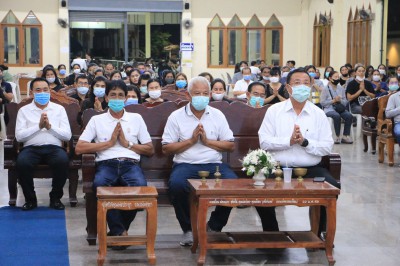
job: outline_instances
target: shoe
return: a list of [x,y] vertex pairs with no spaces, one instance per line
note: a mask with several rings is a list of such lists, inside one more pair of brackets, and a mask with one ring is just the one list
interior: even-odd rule
[[213,229],[209,226],[209,222],[207,222],[206,231],[209,232],[218,232],[218,231]]
[[57,210],[64,210],[65,208],[65,207],[61,201],[59,200],[61,199],[53,199],[55,200],[50,200],[50,204],[49,207],[54,209]]
[[340,144],[341,143],[340,138],[336,138],[334,142],[334,144]]
[[180,243],[181,246],[192,246],[193,244],[193,236],[192,231],[188,231],[186,232],[182,235],[182,237]]
[[27,202],[22,206],[22,210],[24,211],[27,211],[37,208],[37,202]]
[[349,136],[343,136],[341,142],[341,143],[348,144],[352,144],[353,142]]
[[352,122],[352,126],[355,127],[357,126],[357,117],[355,116],[353,116]]

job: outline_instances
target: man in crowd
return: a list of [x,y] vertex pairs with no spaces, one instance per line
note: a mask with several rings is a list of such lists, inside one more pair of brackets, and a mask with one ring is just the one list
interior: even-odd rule
[[[394,134],[396,138],[398,144],[400,144],[400,92],[398,91],[390,96],[387,105],[385,112],[387,118],[394,118]],[[389,87],[390,91],[395,91],[399,89],[399,82],[396,83],[396,78],[391,78],[389,81]]]
[[[139,114],[125,112],[124,105],[127,94],[127,88],[125,83],[121,80],[115,80],[106,84],[106,95],[105,99],[108,103],[108,112],[92,117],[79,139],[76,148],[76,154],[89,153],[96,153],[96,169],[95,178],[93,183],[94,189],[101,186],[146,186],[147,183],[142,170],[138,164],[140,160],[141,155],[150,156],[154,153],[152,142],[145,123],[143,119]],[[107,220],[110,231],[108,235],[115,236],[126,235],[130,225],[136,215],[137,211],[109,210],[107,214]],[[114,249],[122,249],[128,246],[122,246]]]
[[248,86],[253,82],[252,80],[251,69],[248,67],[244,67],[241,71],[243,79],[237,81],[234,88],[233,93],[234,96],[239,99],[246,99],[246,93],[248,90]]
[[[244,79],[243,78],[242,70],[246,67],[248,68],[249,67],[247,62],[246,61],[242,61],[239,63],[239,67],[240,71],[234,74],[232,78],[232,82],[233,86],[234,87],[238,80]],[[257,77],[254,75],[252,75],[251,80],[253,81],[257,81]]]
[[264,105],[264,101],[266,97],[266,85],[264,85],[264,83],[258,81],[252,83],[248,86],[248,90],[246,94],[247,100],[248,105],[249,105],[256,108],[262,107]]
[[[275,159],[290,167],[300,167],[307,168],[307,173],[305,178],[314,177],[325,177],[325,181],[340,189],[339,183],[332,176],[327,169],[320,165],[322,157],[330,154],[333,146],[333,140],[330,126],[327,118],[324,112],[308,100],[311,90],[311,77],[303,70],[297,69],[290,72],[287,78],[287,83],[286,87],[290,95],[289,100],[275,104],[268,109],[265,116],[259,131],[259,139],[261,148],[274,154]],[[259,208],[259,212],[263,225],[263,229],[274,231],[278,230],[278,225],[276,221],[275,212],[268,208]],[[325,208],[321,208],[321,218],[320,222],[319,233],[326,231],[326,215]],[[265,229],[264,224],[267,225]]]
[[37,201],[36,194],[34,189],[33,174],[37,165],[42,162],[46,162],[51,168],[53,177],[52,186],[52,190],[50,193],[50,207],[62,211],[65,207],[60,200],[63,195],[63,188],[67,178],[68,172],[69,160],[66,152],[62,147],[62,141],[69,141],[71,137],[71,132],[68,118],[65,109],[61,106],[50,101],[50,88],[46,79],[42,78],[35,78],[30,85],[30,90],[33,95],[33,101],[19,109],[17,116],[15,136],[18,142],[23,142],[24,147],[20,152],[17,159],[16,166],[18,173],[18,179],[23,191],[26,202],[21,209],[27,211],[37,207]]
[[[169,194],[179,223],[184,234],[180,243],[183,246],[192,246],[193,240],[190,216],[189,187],[187,179],[192,178],[198,178],[198,171],[209,171],[211,178],[216,170],[217,165],[223,178],[237,178],[236,174],[233,172],[227,164],[222,163],[222,156],[221,152],[234,150],[234,138],[226,119],[222,112],[208,105],[211,94],[210,86],[207,79],[203,77],[195,77],[188,83],[188,96],[191,102],[183,107],[173,112],[169,117],[166,124],[162,138],[163,152],[167,155],[174,154],[174,164],[169,181]],[[207,225],[207,230],[216,231],[221,231],[226,224],[231,210],[231,208],[221,206],[217,206],[213,212]]]

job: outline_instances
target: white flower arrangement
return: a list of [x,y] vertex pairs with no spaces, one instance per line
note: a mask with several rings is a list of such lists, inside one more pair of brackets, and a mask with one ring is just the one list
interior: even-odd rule
[[255,174],[256,174],[261,171],[264,175],[268,175],[275,172],[276,162],[272,155],[264,150],[260,149],[259,149],[251,151],[251,149],[248,154],[243,158],[242,163],[242,167],[243,165],[242,171],[246,171],[246,174],[249,176]]

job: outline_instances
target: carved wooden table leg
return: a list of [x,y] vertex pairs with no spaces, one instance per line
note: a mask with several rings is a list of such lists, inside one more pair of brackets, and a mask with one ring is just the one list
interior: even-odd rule
[[200,197],[197,213],[198,211],[198,220],[197,218],[198,226],[198,234],[200,250],[199,251],[198,265],[204,265],[207,251],[207,236],[206,227],[207,211],[208,207],[207,200],[201,199]]
[[97,226],[98,230],[99,248],[97,261],[97,265],[102,266],[104,263],[107,251],[107,237],[106,233],[107,229],[106,222],[106,213],[107,209],[103,207],[103,202],[102,200],[98,200],[97,209]]
[[147,242],[147,254],[149,262],[149,264],[154,265],[156,262],[156,257],[154,248],[155,244],[156,235],[157,229],[157,201],[156,199],[151,201],[151,206],[147,208],[146,228]]
[[193,236],[193,243],[191,248],[191,252],[195,254],[198,246],[199,239],[198,238],[198,229],[197,225],[198,213],[198,199],[195,195],[195,193],[191,192],[190,195],[190,202],[191,202],[190,206],[190,210],[191,224]]
[[310,223],[311,231],[315,234],[317,235],[318,233],[320,218],[320,206],[310,206]]
[[327,214],[327,229],[326,240],[325,244],[326,248],[325,249],[327,258],[330,266],[333,266],[336,262],[333,257],[333,244],[335,235],[336,227],[336,199],[331,199],[333,200],[329,200],[326,210]]

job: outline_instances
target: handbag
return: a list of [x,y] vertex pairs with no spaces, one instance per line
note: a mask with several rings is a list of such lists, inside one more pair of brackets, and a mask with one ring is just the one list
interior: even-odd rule
[[[346,112],[346,107],[341,103],[339,102],[335,102],[337,103],[332,104],[333,107],[336,112],[339,113],[339,114],[344,112],[345,110]],[[328,90],[331,96],[332,100],[334,99],[329,87],[328,86]]]

